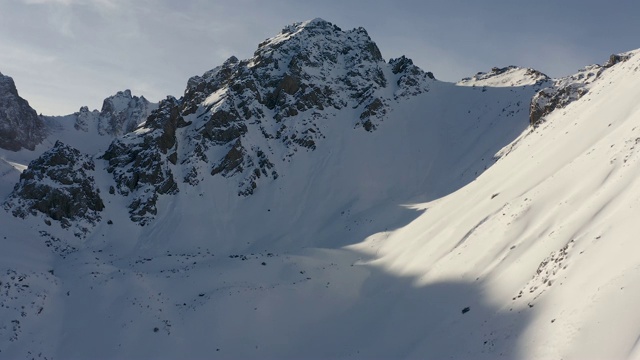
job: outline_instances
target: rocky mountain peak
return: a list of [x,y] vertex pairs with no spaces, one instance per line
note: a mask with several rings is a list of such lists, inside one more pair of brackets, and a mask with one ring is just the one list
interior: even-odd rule
[[348,31],[344,31],[337,26],[324,20],[317,18],[310,21],[295,23],[284,28],[281,33],[260,43],[254,55],[253,65],[258,66],[276,63],[276,69],[285,70],[287,65],[295,58],[299,60],[309,60],[306,64],[318,66],[324,62],[319,60],[328,60],[333,63],[338,62],[341,55],[354,64],[365,61],[378,62],[384,62],[379,49],[363,28],[358,28]]
[[42,142],[46,134],[46,129],[44,123],[38,116],[35,110],[31,108],[28,102],[19,96],[16,86],[12,78],[0,73],[0,148],[15,151],[22,149],[34,150],[36,145]]
[[11,77],[4,75],[0,72],[0,94],[3,94],[3,96],[13,95],[14,96],[18,96],[18,94],[17,89],[13,80]]
[[129,89],[123,91],[119,91],[115,94],[105,99],[99,116],[99,121],[98,130],[101,135],[107,135],[118,136],[133,131],[139,124],[143,122],[155,107],[155,106],[142,96],[133,96]]
[[[428,81],[434,79],[432,74],[423,72],[408,59],[394,71],[385,63],[377,46],[362,27],[347,32],[320,18],[287,26],[277,35],[262,42],[251,59],[240,61],[233,56],[221,66],[189,80],[183,103],[184,115],[189,115],[205,109],[212,114],[199,114],[198,119],[217,119],[204,127],[205,133],[200,138],[220,144],[228,144],[237,140],[248,131],[245,121],[256,118],[260,133],[267,139],[279,140],[289,147],[289,155],[296,151],[297,147],[312,149],[323,135],[317,126],[319,118],[326,118],[328,112],[347,108],[360,109],[360,121],[353,125],[369,131],[374,130],[383,117],[387,106],[385,102],[427,91]],[[208,148],[207,144],[200,144],[199,149]],[[293,131],[293,123],[301,129]],[[268,124],[270,118],[277,124]]]

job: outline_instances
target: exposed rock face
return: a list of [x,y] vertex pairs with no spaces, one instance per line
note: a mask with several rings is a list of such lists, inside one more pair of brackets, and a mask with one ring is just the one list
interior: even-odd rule
[[91,123],[95,119],[99,118],[100,114],[97,110],[90,111],[87,106],[82,106],[79,111],[74,114],[76,117],[74,125],[75,129],[80,131],[87,132],[89,131],[89,127]]
[[82,154],[77,150],[58,141],[54,147],[29,164],[28,168],[20,176],[20,180],[12,193],[4,204],[5,209],[11,211],[14,216],[24,218],[29,215],[43,214],[52,219],[59,221],[63,227],[70,227],[73,220],[82,232],[86,232],[90,226],[94,225],[101,220],[100,212],[105,208],[98,190],[95,186],[93,174],[95,167],[94,161],[90,156]]
[[22,149],[34,150],[36,145],[40,144],[46,136],[46,129],[44,123],[38,116],[35,110],[30,107],[27,101],[19,96],[13,79],[0,73],[0,148],[15,151]]
[[403,55],[399,58],[395,59],[390,59],[389,64],[392,70],[392,73],[398,76],[396,81],[397,89],[394,95],[395,99],[417,95],[428,90],[428,88],[423,85],[424,79],[436,80],[432,72],[425,72],[421,69],[413,64],[413,61]]
[[147,120],[145,130],[138,134],[132,133],[113,141],[109,148],[102,157],[108,161],[108,171],[113,174],[119,194],[133,197],[129,207],[131,219],[144,225],[157,213],[156,203],[159,195],[166,194],[175,194],[179,191],[170,166],[175,164],[177,159],[176,130],[179,126],[185,126],[184,121],[179,113],[179,103],[174,97],[169,97],[160,103],[159,108],[152,113]]
[[552,86],[543,89],[536,93],[532,99],[530,107],[530,123],[533,127],[543,121],[544,117],[556,109],[563,108],[587,94],[590,86],[602,73],[607,67],[599,65],[592,65],[586,67],[576,74],[563,78],[555,80]]
[[556,109],[563,108],[587,94],[592,83],[598,79],[602,73],[613,66],[629,59],[632,55],[629,53],[611,55],[608,61],[603,65],[595,65],[587,66],[576,74],[556,80],[552,86],[541,90],[533,97],[530,107],[530,123],[533,127],[545,119],[544,117]]
[[129,89],[124,91],[120,91],[104,100],[102,108],[100,112],[98,130],[101,135],[119,136],[132,131],[149,116],[152,110],[156,108],[155,104],[149,102],[144,96],[138,97],[131,94]]
[[603,66],[606,68],[608,68],[619,63],[624,62],[628,60],[632,57],[632,53],[623,53],[621,54],[612,54],[609,59]]
[[531,102],[530,111],[530,123],[533,127],[543,120],[543,117],[547,115],[556,109],[565,107],[572,102],[579,99],[586,94],[588,90],[584,83],[567,83],[569,84],[559,85],[544,89],[535,94]]
[[[109,162],[109,171],[114,174],[119,194],[134,194],[130,207],[132,220],[145,224],[156,212],[157,195],[177,193],[181,184],[196,186],[207,177],[220,176],[237,179],[239,196],[250,196],[263,181],[272,181],[278,178],[278,164],[290,161],[298,151],[313,151],[323,139],[325,123],[342,111],[355,112],[352,128],[374,131],[382,122],[390,110],[391,103],[429,90],[429,85],[434,79],[433,74],[422,71],[405,57],[385,62],[378,48],[363,28],[345,31],[320,18],[286,27],[280,34],[261,43],[251,59],[241,61],[232,56],[220,66],[190,79],[182,99],[167,99],[160,104],[160,109],[152,114],[142,128],[114,142],[104,156]],[[180,137],[176,137],[177,128],[182,128]],[[176,179],[173,174],[182,174],[182,179]]]

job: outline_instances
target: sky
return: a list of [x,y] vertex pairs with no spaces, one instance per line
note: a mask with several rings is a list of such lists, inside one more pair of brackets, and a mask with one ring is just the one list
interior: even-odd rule
[[405,55],[424,70],[433,72],[437,79],[454,82],[495,66],[515,65],[534,68],[553,77],[568,75],[589,64],[605,62],[611,54],[640,48],[640,2],[629,0],[539,0],[535,1],[501,0],[382,1],[378,0],[180,0],[0,0],[0,72],[14,78],[20,94],[40,113],[48,115],[63,115],[75,112],[82,106],[100,110],[104,98],[126,88],[154,102],[170,95],[181,97],[189,77],[199,75],[220,64],[232,54],[242,59],[250,58],[260,42],[277,34],[288,24],[319,17],[331,22],[346,30],[362,26],[377,44],[386,60]]

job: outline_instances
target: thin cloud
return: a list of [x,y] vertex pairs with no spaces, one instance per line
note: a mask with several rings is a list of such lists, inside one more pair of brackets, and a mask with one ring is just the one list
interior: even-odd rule
[[118,1],[112,0],[22,0],[22,2],[28,5],[61,5],[65,6],[80,5],[85,5],[108,9],[115,9],[120,7],[121,5]]

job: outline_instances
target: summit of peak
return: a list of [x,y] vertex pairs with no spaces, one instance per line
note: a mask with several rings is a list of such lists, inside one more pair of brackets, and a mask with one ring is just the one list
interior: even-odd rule
[[292,31],[303,29],[326,28],[334,28],[333,24],[321,18],[315,18],[310,20],[300,22],[296,22],[292,24],[285,27],[283,31],[287,30],[289,31],[294,30]]
[[42,120],[38,117],[36,112],[29,104],[26,100],[19,96],[14,80],[9,76],[0,74],[0,148],[12,151],[18,151],[22,148],[30,150],[34,150],[35,146],[42,142],[46,134],[45,126]]
[[318,17],[313,19],[302,22],[299,23],[303,25],[304,26],[324,26],[329,25],[327,26],[331,26],[333,25],[329,22],[321,18]]
[[320,18],[316,18],[308,21],[294,23],[284,27],[280,33],[275,36],[268,39],[259,44],[259,50],[265,48],[278,48],[284,43],[292,40],[303,41],[311,46],[319,39],[325,39],[339,43],[345,43],[368,44],[373,42],[364,28],[360,27],[348,31],[344,31],[336,25]]
[[145,119],[155,107],[156,105],[150,102],[145,98],[132,95],[131,90],[126,89],[104,99],[99,117],[98,132],[102,135],[110,135],[117,136],[131,131]]
[[13,80],[13,78],[7,75],[2,75],[4,74],[0,73],[0,91],[3,92],[7,92],[12,94],[17,95],[17,89]]

